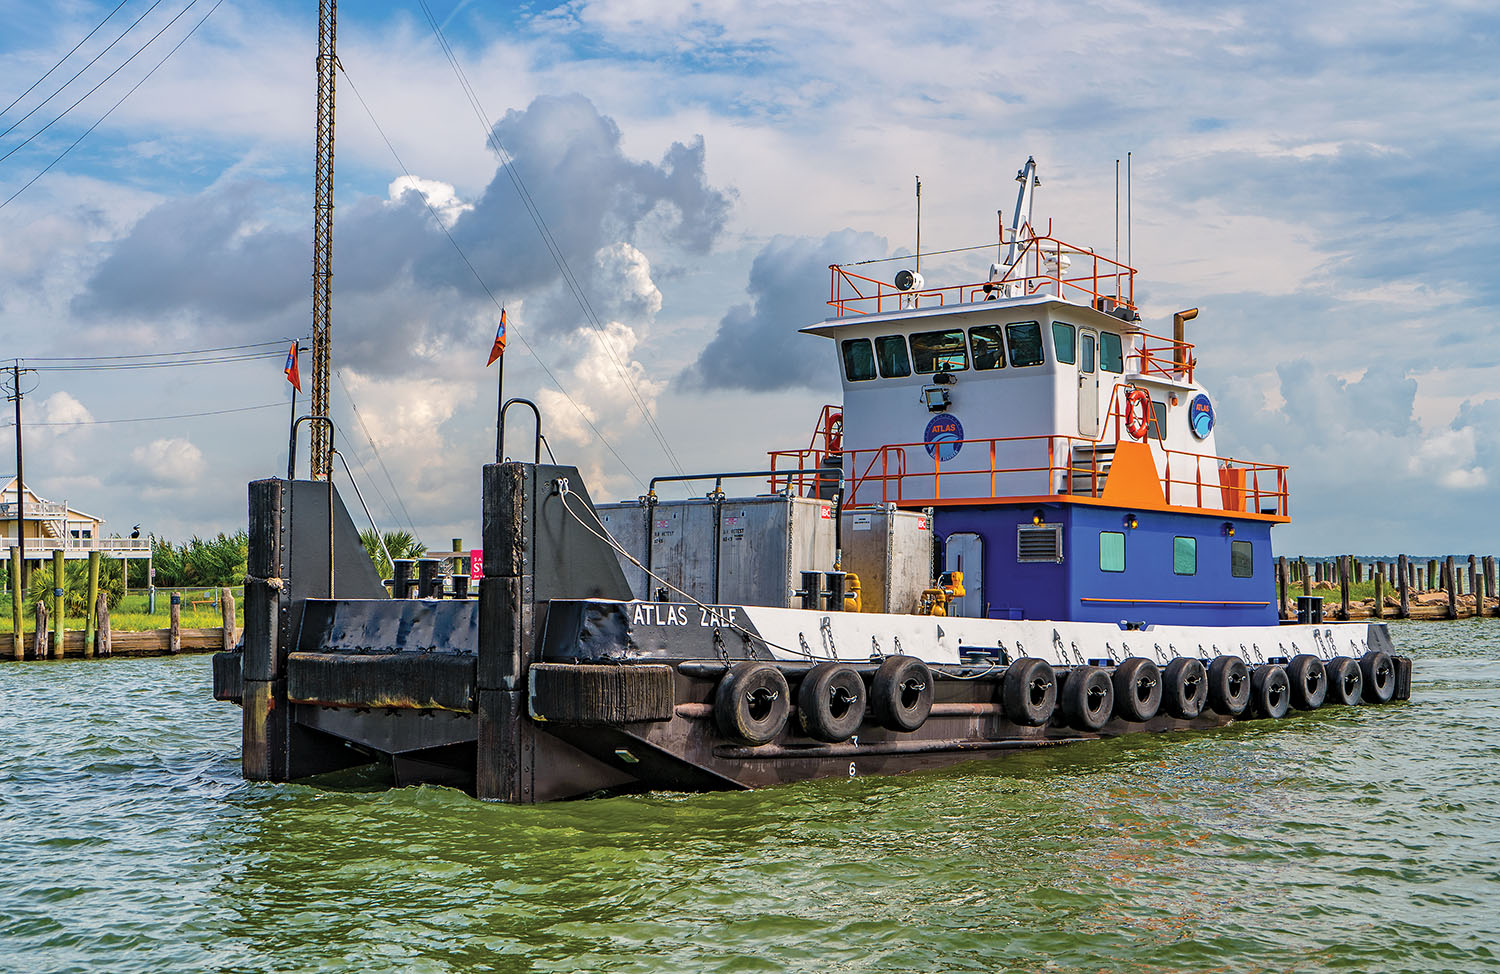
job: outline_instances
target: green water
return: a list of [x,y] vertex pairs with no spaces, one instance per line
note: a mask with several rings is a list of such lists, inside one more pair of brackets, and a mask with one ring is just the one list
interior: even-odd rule
[[1398,645],[1417,658],[1411,703],[1318,712],[1281,722],[1078,745],[909,777],[826,781],[753,793],[645,796],[526,808],[485,805],[443,788],[326,790],[242,782],[237,765],[239,710],[211,701],[208,657],[0,664],[0,969],[8,971],[1091,971],[1500,971],[1500,621],[1393,625]]

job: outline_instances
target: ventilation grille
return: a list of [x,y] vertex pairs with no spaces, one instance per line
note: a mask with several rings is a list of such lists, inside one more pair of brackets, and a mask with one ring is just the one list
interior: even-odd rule
[[1018,528],[1018,563],[1059,563],[1063,561],[1062,548],[1062,525],[1044,524],[1039,526],[1022,526]]

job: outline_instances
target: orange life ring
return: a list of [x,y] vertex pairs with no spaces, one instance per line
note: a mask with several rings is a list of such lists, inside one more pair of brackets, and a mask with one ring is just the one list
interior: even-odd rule
[[1150,396],[1146,390],[1139,388],[1131,388],[1126,397],[1125,425],[1128,433],[1136,439],[1144,439],[1147,433],[1151,412]]
[[827,415],[824,429],[826,453],[837,453],[841,452],[843,417],[841,412],[834,412]]

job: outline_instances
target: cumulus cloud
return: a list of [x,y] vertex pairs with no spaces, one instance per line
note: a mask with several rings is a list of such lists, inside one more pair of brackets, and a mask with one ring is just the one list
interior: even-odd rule
[[406,192],[417,192],[438,215],[446,227],[451,227],[462,214],[472,209],[473,204],[460,200],[453,185],[440,181],[404,174],[391,182],[387,193],[391,203],[399,202]]
[[777,237],[769,241],[752,263],[748,286],[751,302],[733,307],[723,317],[713,338],[683,375],[684,380],[699,389],[732,388],[751,390],[771,390],[832,385],[837,382],[833,349],[827,339],[798,333],[801,327],[823,320],[831,313],[826,305],[830,264],[865,255],[884,255],[888,249],[885,240],[872,234],[843,229],[820,239]]
[[596,438],[588,423],[599,426],[607,420],[611,432],[627,430],[644,423],[642,407],[654,414],[657,398],[666,383],[651,378],[644,366],[633,358],[638,342],[638,336],[628,325],[612,320],[600,332],[578,332],[568,340],[576,363],[561,377],[563,386],[572,391],[573,406],[563,394],[547,387],[537,392],[538,402],[548,420],[548,430],[562,440],[578,444],[590,444]]
[[158,438],[147,444],[135,447],[129,454],[140,481],[166,489],[191,486],[198,480],[206,466],[203,452],[186,437]]
[[55,430],[61,431],[69,427],[93,422],[94,417],[80,401],[65,391],[59,391],[49,396],[41,402],[40,416],[36,421],[52,425]]

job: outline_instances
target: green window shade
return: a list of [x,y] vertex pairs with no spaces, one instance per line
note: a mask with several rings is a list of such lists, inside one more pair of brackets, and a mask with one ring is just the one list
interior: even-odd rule
[[903,335],[881,336],[874,341],[880,375],[885,378],[910,376],[911,370],[907,350],[906,340]]
[[1100,366],[1103,371],[1115,373],[1123,373],[1123,357],[1121,336],[1113,333],[1102,332],[1099,339],[1099,348]]
[[1075,348],[1076,334],[1074,325],[1061,322],[1052,322],[1055,352],[1057,361],[1068,364],[1074,364],[1076,359]]
[[1231,559],[1232,577],[1247,578],[1253,576],[1253,548],[1251,542],[1245,541],[1233,541],[1231,545]]
[[1176,575],[1196,575],[1196,539],[1189,537],[1175,537],[1173,548],[1173,570]]
[[846,377],[850,381],[861,381],[876,378],[875,360],[869,339],[846,339],[842,344],[842,353]]
[[1100,552],[1100,570],[1108,572],[1123,572],[1125,568],[1125,535],[1121,532],[1100,532],[1099,538]]

